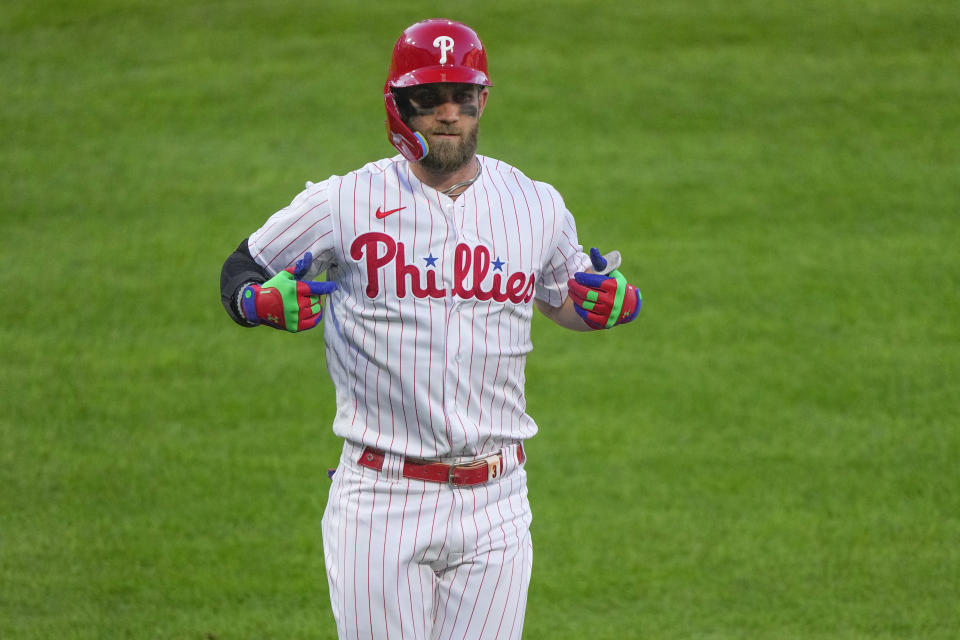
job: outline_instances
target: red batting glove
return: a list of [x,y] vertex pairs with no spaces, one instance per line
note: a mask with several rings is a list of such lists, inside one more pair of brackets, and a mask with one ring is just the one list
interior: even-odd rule
[[295,266],[281,271],[262,285],[256,284],[247,285],[241,293],[241,309],[246,319],[257,324],[266,324],[275,328],[295,332],[311,329],[321,322],[323,309],[319,297],[337,289],[337,284],[333,282],[320,282],[299,280],[309,269],[312,262],[311,252],[307,252]]
[[[608,329],[614,326],[632,321],[637,316],[643,300],[640,291],[626,282],[626,278],[616,268],[607,274],[578,272],[568,282],[569,294],[574,303],[575,310],[589,326],[595,329]],[[607,259],[594,247],[590,252],[591,261],[595,270],[599,272],[605,271],[607,267]]]

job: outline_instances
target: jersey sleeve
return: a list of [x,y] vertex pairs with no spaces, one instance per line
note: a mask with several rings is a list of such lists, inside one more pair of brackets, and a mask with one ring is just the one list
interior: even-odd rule
[[549,190],[556,215],[553,251],[546,258],[539,281],[536,286],[535,297],[554,307],[561,307],[568,294],[568,280],[578,271],[583,271],[590,265],[590,261],[578,240],[576,226],[573,216],[566,207],[556,190],[550,186]]
[[328,181],[310,185],[293,199],[291,204],[272,215],[261,228],[250,235],[248,243],[250,255],[271,276],[282,270],[295,264],[308,251],[312,253],[313,265],[306,275],[308,280],[332,266],[334,259],[332,213],[327,193]]

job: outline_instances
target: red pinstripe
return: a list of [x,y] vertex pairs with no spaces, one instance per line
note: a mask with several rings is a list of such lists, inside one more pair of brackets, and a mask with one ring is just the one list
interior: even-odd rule
[[[375,628],[373,621],[373,604],[374,600],[370,591],[373,580],[371,573],[372,564],[372,546],[374,529],[371,527],[367,529],[368,534],[367,557],[367,574],[366,578],[367,592],[367,601],[366,601],[371,630]],[[379,515],[376,510],[377,492],[373,491],[373,502],[371,509],[370,519],[372,520],[375,516]],[[360,640],[359,630],[359,625],[357,628],[357,640]],[[374,482],[375,488],[378,482],[375,478]],[[389,520],[389,514],[385,514],[385,518]],[[360,530],[358,526],[358,534]]]
[[[533,186],[533,192],[537,199],[538,204],[537,208],[540,213],[541,219],[541,229],[542,231],[540,235],[540,248],[541,256],[547,255],[545,248],[547,226],[544,211],[543,202],[541,199],[539,191],[535,183]],[[552,229],[555,225],[551,225]]]
[[[503,334],[502,323],[502,317],[498,319],[498,329],[497,333],[498,347],[498,353],[502,353],[502,345],[501,338]],[[504,204],[501,190],[496,189],[499,202],[499,208],[503,212]],[[502,358],[498,358],[498,362],[494,378],[495,384],[499,374]],[[505,406],[506,399],[505,396],[501,405],[499,422],[502,424],[503,420],[503,410]],[[522,248],[518,248],[518,254],[522,264]],[[493,409],[493,398],[491,398],[491,413]],[[498,170],[501,163],[498,160],[496,166]],[[488,218],[492,226],[492,215]],[[508,245],[509,247],[509,238]]]
[[[423,457],[424,453],[423,447],[424,443],[423,435],[423,427],[420,420],[420,414],[414,409],[414,414],[416,418],[417,430],[418,436],[416,440],[419,446],[416,456]],[[414,343],[418,345],[419,337],[419,329],[420,325],[418,311],[419,305],[414,305],[413,309],[414,323]],[[414,213],[413,236],[414,246],[417,246],[417,231],[418,225],[415,223],[419,216],[417,202],[416,198],[413,201]],[[431,216],[430,221],[430,233],[428,239],[428,245],[432,247],[433,241],[433,221]],[[416,389],[416,382],[417,368],[415,364],[413,368],[413,388]],[[406,184],[409,188],[410,182],[410,170],[408,164],[406,175]],[[430,372],[432,365],[432,353],[427,357],[429,358],[427,371]],[[398,191],[401,187],[398,179]]]
[[[353,574],[357,575],[357,558],[358,560],[357,550],[359,546],[359,540],[360,528],[358,525],[354,533],[353,558]],[[359,602],[357,594],[357,588],[360,583],[355,578],[352,582],[353,586],[354,604],[353,611],[359,612]],[[359,523],[360,519],[360,500],[358,496],[357,505],[357,509],[355,517],[355,522]],[[359,640],[359,624],[357,627],[357,636]],[[360,473],[365,475],[368,471],[364,470]]]
[[[523,264],[523,245],[520,241],[523,237],[520,226],[520,217],[517,208],[516,199],[512,190],[510,190],[504,178],[498,175],[503,186],[507,191],[510,196],[511,204],[511,208],[517,227],[517,251],[521,264]],[[515,434],[517,430],[517,424],[515,421],[516,412],[512,409],[509,416],[510,422],[510,431]],[[515,348],[519,346],[513,337],[514,326],[512,322],[508,327],[510,335],[510,339],[507,345]],[[513,387],[517,388],[516,378],[512,371],[518,366],[522,367],[522,363],[518,363],[515,367],[512,363],[507,370],[510,371],[508,379],[514,381]],[[501,423],[503,420],[503,415],[506,405],[506,398],[505,396],[501,407]],[[513,173],[512,167],[508,173]],[[520,408],[521,413],[524,408]]]
[[[525,189],[521,184],[519,176],[514,172],[513,176],[519,192],[523,199],[524,205],[527,210],[527,215],[532,218],[532,212]],[[541,223],[541,228],[540,226],[541,233],[534,233],[533,236],[535,237],[539,236],[540,244],[540,253],[543,254],[543,245],[544,243],[543,230],[545,230],[545,221],[543,217],[542,209],[540,209]]]
[[[489,566],[488,564],[484,564],[480,582],[477,588],[477,592],[485,595],[484,584]],[[476,598],[473,602],[469,617],[465,625],[468,629],[473,619],[473,616],[480,599]],[[476,509],[474,509],[471,514],[474,526],[476,539],[480,539],[480,530],[476,520]],[[460,603],[458,606],[457,617],[459,617],[460,610],[463,603],[465,592],[461,592],[460,597]],[[486,487],[483,487],[479,490],[486,491]]]
[[[288,225],[285,229],[276,235],[265,245],[263,245],[254,257],[255,258],[259,257],[267,247],[278,238],[283,235],[283,233],[293,227],[297,222],[310,214],[314,210],[327,203],[329,200],[325,200],[305,212],[299,217]],[[262,232],[265,233],[279,222],[279,219],[264,228]]]
[[[499,250],[497,249],[496,234],[493,227],[492,216],[486,215],[487,220],[490,232],[491,249],[494,251],[494,255],[499,256]],[[498,324],[497,339],[498,353],[500,350],[500,337],[501,333],[499,329],[502,322],[502,315],[498,315]],[[486,202],[489,203],[490,199],[486,182],[481,182],[480,186],[483,190]],[[483,344],[487,344],[489,339],[488,335],[489,323],[484,323],[484,333]],[[501,359],[497,356],[497,364],[493,379],[494,386],[499,375],[499,368]],[[489,357],[485,355],[481,379],[486,380],[486,367]],[[486,451],[489,447],[491,437],[488,435],[480,448]],[[482,421],[483,409],[483,403],[481,398],[480,405],[480,414],[477,419]],[[492,414],[493,400],[493,395],[489,393],[490,401],[490,409]],[[479,229],[479,214],[478,217],[477,235],[480,236]]]
[[[423,512],[423,500],[426,494],[426,486],[421,486],[422,490],[421,494],[420,507],[417,512],[417,522],[414,539],[416,541],[420,539],[420,523]],[[411,617],[414,621],[416,618],[413,608],[414,600],[410,583],[408,583],[408,593],[410,593],[410,603]],[[420,593],[424,593],[424,588],[422,576],[422,572],[418,572]],[[398,548],[398,556],[402,552],[402,548]],[[424,627],[428,624],[425,618],[423,621]],[[423,558],[421,558],[419,562],[423,563]]]
[[[496,501],[501,533],[502,534],[503,554],[505,559],[507,553],[508,545],[507,537],[503,525],[504,520],[502,512],[500,509],[500,499],[502,495],[502,488],[499,482],[496,486],[498,493],[498,497]],[[494,602],[492,598],[481,628],[481,638],[485,632],[487,623],[494,608]],[[501,562],[499,566],[499,572],[495,584],[499,585],[506,562]],[[512,586],[512,573],[511,576],[511,582],[506,591],[510,594]],[[493,524],[491,520],[491,529]]]
[[[469,629],[472,622],[478,605],[480,600],[478,598],[474,600],[469,617],[465,626]],[[486,593],[483,587],[486,580],[489,565],[485,565],[478,590],[481,593]],[[473,515],[474,526],[476,530],[478,540],[480,536],[480,531],[476,521],[476,510],[474,510]],[[485,502],[489,504],[489,489],[486,487],[481,487],[486,499]],[[492,528],[492,522],[487,514],[488,525]],[[488,609],[492,608],[493,602],[493,596],[491,596],[491,605]],[[500,567],[504,565],[501,562]]]
[[[513,581],[516,576],[516,568],[510,577],[510,585],[508,588],[508,592],[512,592]],[[510,509],[511,517],[512,515],[511,521],[515,523],[516,521],[516,514],[512,507],[512,503],[508,502]],[[502,617],[496,633],[497,637],[500,637],[501,634],[502,624],[506,617]],[[511,635],[513,635],[513,622],[511,628]],[[516,529],[516,524],[514,524],[514,525]],[[515,623],[516,618],[514,618]]]
[[[361,402],[359,389],[360,385],[360,378],[358,374],[355,379],[353,392],[355,400],[354,414],[352,419],[351,426],[355,426],[360,407],[363,406],[366,413],[366,417],[369,418],[369,407],[363,402]],[[366,332],[362,332],[360,349],[355,350],[354,371],[359,372],[360,358],[361,352],[366,353]],[[357,211],[356,188],[358,180],[358,176],[354,173],[354,191],[352,200],[353,204],[353,222],[354,236],[357,232]],[[367,434],[369,423],[368,419],[364,421],[362,429],[361,441],[366,441]],[[359,308],[367,306],[368,302],[359,297],[355,297]],[[358,324],[354,331],[354,343],[356,343],[356,334],[360,328]],[[366,383],[366,374],[367,366],[364,369],[364,383]]]
[[321,245],[326,238],[333,233],[332,230],[324,233],[320,235],[305,249],[297,255],[293,263],[295,263],[297,259],[301,258],[307,251],[311,251],[313,254],[313,249],[314,249]]

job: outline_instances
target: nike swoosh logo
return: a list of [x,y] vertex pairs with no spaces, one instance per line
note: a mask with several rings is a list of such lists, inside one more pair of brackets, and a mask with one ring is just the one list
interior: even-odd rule
[[402,206],[397,208],[385,211],[382,211],[380,207],[378,207],[375,214],[377,219],[381,219],[386,217],[394,213],[406,208],[406,206]]

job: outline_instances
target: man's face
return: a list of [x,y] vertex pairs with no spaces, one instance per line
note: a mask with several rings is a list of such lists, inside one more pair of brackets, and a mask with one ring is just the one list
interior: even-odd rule
[[476,85],[457,83],[439,83],[414,86],[406,94],[409,104],[407,123],[410,128],[423,134],[429,145],[429,154],[419,162],[428,169],[446,173],[453,172],[465,166],[472,160],[476,151],[479,122],[488,94],[488,89]]

